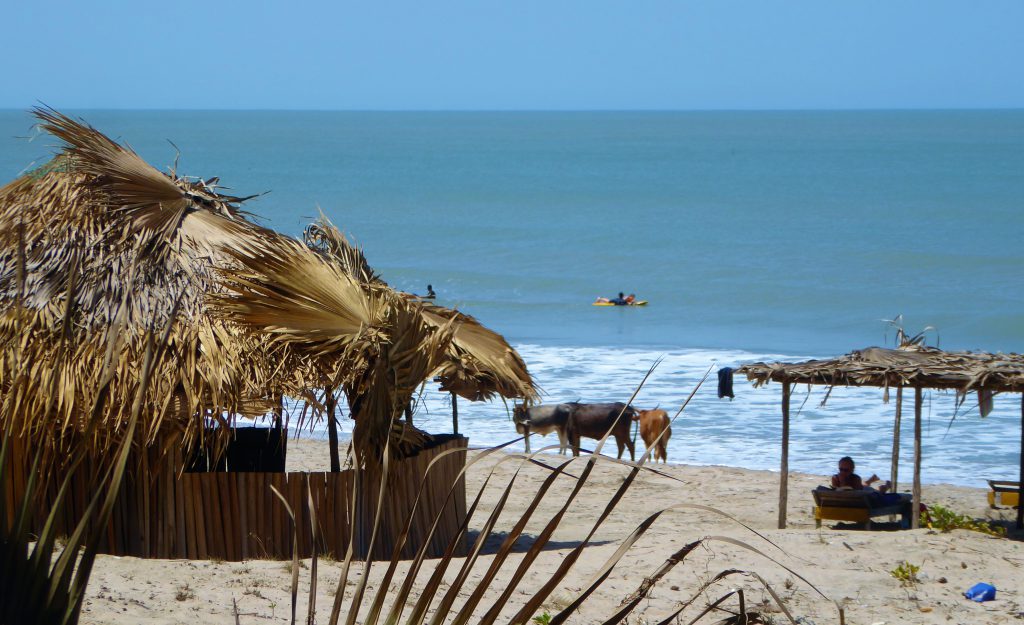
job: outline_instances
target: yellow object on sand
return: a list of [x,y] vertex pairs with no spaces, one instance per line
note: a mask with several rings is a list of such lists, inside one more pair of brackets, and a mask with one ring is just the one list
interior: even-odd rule
[[871,529],[872,518],[899,514],[904,527],[910,527],[910,494],[901,494],[899,501],[886,505],[878,505],[877,492],[862,490],[833,490],[822,486],[812,491],[815,504],[813,510],[816,526],[820,527],[823,520],[845,521],[863,524],[866,529]]
[[1019,506],[1020,502],[1018,490],[1019,486],[1018,482],[992,480],[988,480],[991,490],[988,494],[988,502],[990,506],[994,508],[998,505],[1013,507]]

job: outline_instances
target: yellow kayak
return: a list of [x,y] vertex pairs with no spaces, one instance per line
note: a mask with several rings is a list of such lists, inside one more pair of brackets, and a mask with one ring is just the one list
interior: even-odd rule
[[595,302],[591,305],[598,306],[644,306],[648,304],[648,301],[644,300],[637,300],[630,304],[622,305],[617,305],[613,303],[609,302]]

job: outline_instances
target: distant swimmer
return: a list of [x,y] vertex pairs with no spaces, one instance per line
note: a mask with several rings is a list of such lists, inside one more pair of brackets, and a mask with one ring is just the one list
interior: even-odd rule
[[428,284],[426,293],[422,295],[417,294],[413,293],[412,296],[422,300],[432,300],[436,298],[436,294],[432,287],[432,285]]

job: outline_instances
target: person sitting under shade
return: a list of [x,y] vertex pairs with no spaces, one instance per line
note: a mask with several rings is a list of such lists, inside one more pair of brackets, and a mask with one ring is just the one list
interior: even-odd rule
[[[831,481],[832,489],[873,490],[871,485],[882,480],[875,473],[865,481],[862,481],[861,477],[854,472],[855,464],[851,457],[845,456],[838,461],[838,473],[832,476]],[[884,493],[891,487],[891,483],[887,481],[879,486],[878,492]]]

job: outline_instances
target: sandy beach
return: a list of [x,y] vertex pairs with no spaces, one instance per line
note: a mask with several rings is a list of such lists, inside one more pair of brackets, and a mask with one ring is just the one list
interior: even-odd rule
[[[595,536],[571,572],[542,608],[552,614],[568,604],[627,536],[650,514],[682,503],[714,507],[726,515],[686,507],[664,513],[630,549],[601,588],[585,602],[572,622],[601,622],[674,552],[693,541],[706,539],[661,579],[628,619],[628,623],[656,623],[696,595],[696,601],[682,613],[682,623],[696,617],[705,606],[735,588],[743,589],[747,606],[765,613],[773,623],[788,622],[755,575],[762,577],[784,601],[786,608],[801,624],[839,623],[837,605],[844,606],[847,623],[1012,623],[1024,618],[1024,543],[963,530],[941,533],[928,529],[893,531],[815,528],[810,491],[828,477],[791,473],[787,530],[776,530],[778,474],[718,466],[702,467],[668,465],[659,468],[666,476],[642,473]],[[236,601],[242,623],[287,623],[290,619],[291,562],[256,560],[240,562],[161,560],[99,556],[89,587],[81,623],[234,623],[233,605]],[[471,500],[494,470],[470,528],[479,528],[515,472],[519,471],[507,505],[469,578],[476,581],[483,575],[502,539],[532,499],[548,470],[499,452],[480,459],[467,474],[467,497]],[[624,466],[601,462],[498,620],[508,619],[586,535],[629,470]],[[562,476],[551,488],[474,616],[481,616],[503,589],[516,564],[572,490],[575,479]],[[1012,509],[988,509],[984,490],[944,485],[925,485],[922,499],[977,518],[1012,520]],[[340,563],[320,559],[317,574],[317,622],[327,622],[341,572]],[[327,444],[321,441],[290,441],[290,471],[323,470],[327,465]],[[998,590],[995,601],[976,603],[963,598],[963,591],[978,582],[992,583]],[[311,572],[309,559],[300,565],[299,620],[305,619]],[[920,567],[917,584],[903,585],[890,573],[904,562]],[[702,585],[729,568],[743,571],[716,582],[701,593]],[[353,592],[364,567],[360,562],[350,574],[346,592]],[[376,588],[385,566],[371,566],[370,589]],[[419,574],[419,585],[433,569],[429,560]],[[445,579],[454,578],[462,559],[451,565]],[[582,459],[568,469],[576,476],[585,467]],[[560,457],[546,454],[540,458],[553,465]],[[708,623],[728,615],[721,613],[704,617]],[[722,539],[742,541],[756,552]],[[723,604],[736,609],[735,595]],[[404,563],[395,579],[403,580]]]

